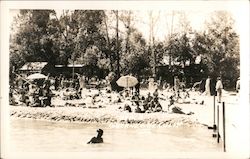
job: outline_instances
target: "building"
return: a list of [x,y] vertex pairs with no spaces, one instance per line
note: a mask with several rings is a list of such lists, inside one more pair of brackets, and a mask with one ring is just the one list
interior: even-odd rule
[[48,73],[51,68],[48,64],[48,62],[28,62],[24,64],[18,71],[18,73],[24,76],[25,77],[31,74],[37,73],[48,74]]

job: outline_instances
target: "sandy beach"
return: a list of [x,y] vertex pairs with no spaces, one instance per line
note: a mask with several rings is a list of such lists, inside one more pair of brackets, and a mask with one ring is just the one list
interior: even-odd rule
[[[211,96],[207,97],[207,96],[198,95],[197,92],[191,92],[190,97],[191,102],[185,103],[175,103],[174,106],[178,106],[185,114],[180,114],[174,113],[168,110],[167,106],[169,102],[163,99],[160,102],[163,108],[163,112],[145,113],[130,113],[121,109],[127,101],[119,103],[105,103],[106,97],[98,104],[92,105],[87,96],[87,95],[82,98],[84,99],[74,100],[61,100],[57,98],[53,98],[52,103],[55,107],[38,107],[16,106],[10,106],[10,112],[11,118],[24,118],[40,120],[45,120],[61,122],[74,122],[97,123],[104,123],[109,124],[113,127],[120,126],[145,127],[170,127],[186,126],[190,127],[203,126],[212,126],[213,122],[213,97]],[[116,94],[110,94],[112,100],[115,98]],[[168,93],[160,91],[160,94],[168,95]],[[146,94],[148,92],[143,90],[142,94]],[[200,101],[204,101],[204,104],[200,104]],[[190,112],[193,113],[190,115],[185,115]],[[225,97],[229,94],[224,93]]]

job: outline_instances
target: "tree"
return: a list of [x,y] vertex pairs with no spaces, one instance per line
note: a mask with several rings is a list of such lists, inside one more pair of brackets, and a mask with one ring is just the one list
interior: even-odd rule
[[[52,10],[20,10],[20,13],[15,17],[11,27],[12,31],[10,37],[10,72],[14,71],[13,69],[17,70],[23,65],[27,62],[32,62],[36,61],[39,62],[46,61],[51,66],[57,63],[57,58],[59,55],[58,44],[55,38],[57,33],[56,28],[53,27],[54,23],[51,18],[51,16],[56,13]],[[10,74],[12,80],[12,76],[11,72]]]
[[187,35],[186,33],[183,34],[174,38],[177,38],[173,40],[170,45],[172,49],[172,55],[175,60],[175,61],[179,62],[184,68],[186,66],[186,62],[189,62],[193,60],[193,52],[190,44],[190,40]]
[[232,17],[228,12],[224,11],[215,11],[206,23],[206,28],[207,28],[206,32],[200,33],[196,33],[195,37],[194,46],[194,50],[202,55],[204,64],[208,67],[209,73],[215,76],[222,76],[225,81],[229,81],[228,87],[233,87],[236,79],[239,75],[239,37],[234,29],[234,21]]
[[133,31],[134,27],[134,26],[133,22],[134,18],[133,19],[134,15],[132,11],[121,11],[120,19],[123,24],[125,28],[126,35],[125,40],[125,52],[128,54],[132,53],[131,52],[130,44],[131,42],[130,43],[131,39],[130,40],[131,36],[130,36]]
[[117,71],[116,73],[119,78],[120,75],[120,51],[119,46],[120,48],[119,44],[120,46],[119,39],[119,14],[118,10],[115,11],[116,19],[116,51],[117,65]]
[[[170,17],[170,22],[167,21],[168,30],[166,40],[166,52],[169,58],[169,68],[171,71],[171,66],[174,61],[176,61],[181,62],[183,66],[185,66],[185,62],[190,60],[190,54],[192,54],[191,49],[192,46],[190,45],[191,41],[188,35],[192,32],[192,29],[187,15],[186,12],[182,11],[173,11],[170,13],[171,19]],[[169,13],[165,16],[168,17]]]
[[109,11],[105,11],[103,23],[104,25],[103,24],[104,28],[103,31],[106,38],[106,50],[104,51],[106,54],[106,56],[109,62],[109,67],[108,67],[110,71],[114,71],[113,63],[114,59],[113,57],[114,53],[114,49],[111,44],[112,41],[111,41],[109,29],[111,29],[108,27],[110,27],[108,23],[109,23],[108,19],[109,21],[108,15],[110,15],[112,14],[107,12]]
[[129,42],[130,48],[130,54],[124,53],[122,57],[121,58],[121,63],[122,71],[124,74],[128,74],[131,73],[138,76],[142,75],[144,69],[150,68],[150,59],[148,58],[150,55],[146,48],[146,42],[142,35],[137,29],[133,28],[131,28],[130,38]]
[[154,49],[155,41],[155,27],[159,17],[160,13],[159,13],[157,17],[154,17],[153,15],[153,11],[149,11],[149,30],[150,34],[149,41],[149,49],[152,55],[151,54],[152,65],[151,63],[152,67],[152,74],[154,79],[156,79],[156,57]]
[[92,47],[88,47],[86,50],[86,53],[84,55],[84,64],[87,65],[92,66],[96,66],[98,62],[98,60],[100,57],[101,52],[100,51],[96,46],[90,46]]
[[52,64],[56,63],[55,62],[56,53],[54,49],[53,39],[49,32],[48,25],[49,27],[50,15],[54,12],[51,10],[21,10],[17,18],[15,18],[15,22],[12,27],[12,28],[16,30],[12,32],[16,34],[11,35],[10,42],[10,54],[11,60],[15,57],[22,61],[15,64],[12,60],[11,63],[20,67],[19,63],[20,64],[29,61],[47,61]]
[[100,10],[74,10],[70,15],[67,10],[66,13],[68,14],[63,15],[59,20],[63,22],[61,25],[63,29],[63,36],[65,40],[62,44],[65,42],[68,49],[66,53],[67,56],[63,58],[66,58],[65,62],[67,63],[70,57],[72,61],[82,62],[83,58],[84,55],[87,48],[93,45],[98,47],[101,51],[105,52],[106,41],[103,34],[102,35],[101,29],[104,17],[104,11]]

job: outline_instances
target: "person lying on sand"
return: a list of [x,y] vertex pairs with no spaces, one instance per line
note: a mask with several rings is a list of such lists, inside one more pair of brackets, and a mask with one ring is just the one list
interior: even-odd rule
[[103,131],[102,129],[98,129],[97,132],[97,134],[98,132],[97,137],[93,137],[87,144],[94,144],[99,143],[103,143],[103,137],[102,139]]
[[183,114],[187,115],[191,115],[195,113],[191,112],[187,113],[183,112],[181,108],[176,106],[173,106],[172,109],[172,113]]

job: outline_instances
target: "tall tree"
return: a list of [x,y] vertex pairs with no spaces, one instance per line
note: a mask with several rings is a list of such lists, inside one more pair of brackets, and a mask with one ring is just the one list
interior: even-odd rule
[[10,42],[10,56],[20,57],[23,62],[32,61],[48,61],[49,63],[53,64],[57,61],[55,61],[56,53],[54,48],[53,37],[50,33],[50,31],[48,27],[50,23],[50,15],[54,13],[54,11],[50,10],[21,10],[20,13],[17,18],[15,18],[16,23],[15,21],[13,28],[15,28],[15,34],[11,35]]
[[131,49],[130,46],[130,36],[132,32],[132,30],[134,27],[134,22],[133,24],[134,16],[134,15],[132,11],[131,10],[129,11],[121,11],[121,14],[120,19],[123,24],[125,28],[126,35],[125,40],[125,52],[128,54],[130,54]]
[[152,74],[154,79],[156,79],[156,56],[154,48],[155,44],[155,32],[156,24],[158,20],[160,13],[160,11],[157,16],[153,15],[153,11],[149,11],[149,34],[150,32],[149,37],[149,49],[152,55],[151,56],[152,62],[151,66],[152,64]]
[[74,50],[76,58],[78,58],[79,62],[83,60],[83,57],[87,48],[92,46],[96,46],[103,53],[105,53],[106,49],[106,42],[105,35],[103,35],[102,31],[102,27],[105,16],[105,15],[104,11],[100,10],[76,10],[72,13],[71,18],[71,23],[70,23],[72,28],[75,33],[74,44]]
[[103,31],[106,38],[106,47],[107,45],[106,49],[105,54],[106,52],[106,56],[109,60],[109,67],[108,67],[110,71],[114,71],[113,62],[113,58],[114,52],[112,48],[110,35],[110,31],[109,31],[110,29],[108,23],[109,23],[108,19],[109,21],[109,17],[108,16],[112,13],[110,13],[107,11],[105,11],[103,25],[104,23],[104,27]]
[[187,34],[185,33],[181,35],[176,35],[172,42],[171,40],[170,46],[172,51],[172,55],[176,62],[179,62],[184,68],[186,65],[186,63],[192,61],[193,55],[193,51],[191,47],[190,40]]
[[150,69],[150,59],[148,58],[150,55],[147,49],[146,42],[142,35],[137,29],[133,28],[133,30],[131,27],[130,44],[130,54],[123,54],[121,61],[122,72],[125,74],[127,74],[131,73],[137,76],[142,76],[145,71],[145,70]]
[[215,76],[222,76],[224,79],[229,81],[229,86],[233,86],[236,80],[239,75],[239,37],[234,28],[234,21],[232,17],[228,12],[224,11],[217,11],[210,15],[212,16],[210,18],[206,23],[207,30],[203,33],[196,34],[194,45],[194,49],[198,52],[203,53],[203,61],[207,66],[210,74],[212,74]]

